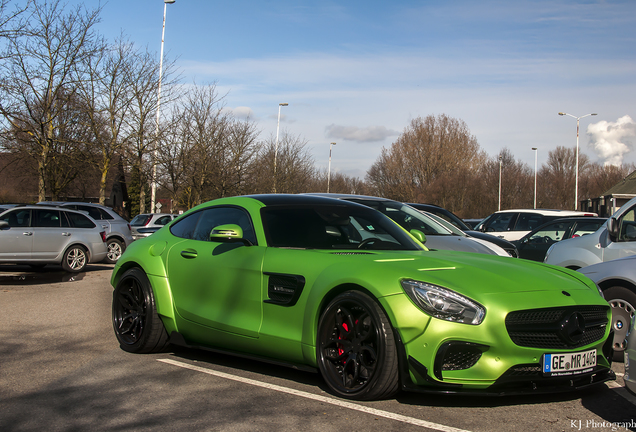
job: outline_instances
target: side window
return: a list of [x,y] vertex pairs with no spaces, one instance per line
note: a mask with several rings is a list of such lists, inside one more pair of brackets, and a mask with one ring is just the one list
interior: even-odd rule
[[544,228],[537,232],[528,239],[528,243],[542,243],[551,244],[558,241],[562,240],[566,230],[569,228],[570,223],[554,223]]
[[243,237],[252,243],[257,244],[255,233],[250,217],[244,210],[234,207],[213,207],[202,211],[192,238],[196,240],[209,241],[209,236],[212,229],[218,226],[228,224],[235,224],[241,227],[243,231]]
[[500,232],[507,231],[510,224],[516,214],[511,212],[509,213],[504,213],[496,214],[489,220],[485,226],[486,228],[485,232]]
[[31,215],[31,209],[23,209],[21,210],[15,210],[4,214],[0,219],[7,222],[10,227],[30,227]]
[[78,205],[78,210],[88,212],[89,216],[95,220],[99,220],[103,219],[102,214],[98,208],[89,206]]
[[108,220],[112,220],[115,218],[112,216],[106,211],[102,209],[97,208],[97,209],[100,213],[101,216],[100,219]]
[[94,228],[96,225],[88,218],[82,214],[73,212],[65,212],[71,226],[77,228]]
[[514,228],[515,231],[530,231],[536,228],[541,225],[544,221],[543,216],[539,214],[533,213],[520,213],[519,217],[516,224]]
[[176,236],[181,238],[188,239],[194,239],[194,231],[201,215],[203,211],[198,211],[180,219],[177,223],[173,224],[170,228],[171,233]]
[[34,227],[61,227],[61,223],[60,212],[59,210],[39,209],[35,211],[35,220]]
[[626,213],[622,216],[619,222],[619,233],[617,241],[636,241],[636,209],[632,208]]
[[598,222],[589,222],[577,223],[575,228],[571,236],[572,237],[578,237],[590,234],[596,232],[605,221],[600,221]]
[[160,218],[156,221],[157,226],[158,225],[165,225],[171,221],[173,219],[169,216],[164,216]]

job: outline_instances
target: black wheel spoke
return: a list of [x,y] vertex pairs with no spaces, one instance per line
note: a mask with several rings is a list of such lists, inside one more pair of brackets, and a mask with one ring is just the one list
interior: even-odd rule
[[[330,387],[341,396],[358,399],[369,399],[382,396],[398,389],[395,355],[392,351],[389,369],[385,369],[385,355],[387,332],[381,323],[387,321],[386,317],[378,314],[380,310],[367,295],[356,292],[347,292],[335,298],[323,313],[318,327],[319,363],[320,370]],[[376,387],[372,384],[378,380],[384,380],[391,376],[393,391],[382,387]]]

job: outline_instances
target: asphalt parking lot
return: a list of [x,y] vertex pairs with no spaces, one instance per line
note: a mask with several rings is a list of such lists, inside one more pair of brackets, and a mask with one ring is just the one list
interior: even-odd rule
[[329,394],[319,375],[234,357],[191,350],[181,350],[149,355],[133,355],[120,350],[113,334],[110,318],[111,289],[109,282],[112,265],[90,265],[85,273],[70,275],[51,265],[34,273],[27,266],[1,266],[0,271],[0,431],[126,431],[131,430],[250,431],[309,430],[332,431],[429,431],[575,431],[636,430],[636,398],[624,389],[622,381],[623,364],[614,364],[618,381],[576,393],[490,398],[402,393],[395,399],[364,403],[344,401]]

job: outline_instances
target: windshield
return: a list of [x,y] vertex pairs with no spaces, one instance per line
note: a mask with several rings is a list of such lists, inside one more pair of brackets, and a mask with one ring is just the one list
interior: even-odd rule
[[421,246],[397,225],[380,213],[367,208],[347,205],[337,206],[321,206],[319,207],[303,205],[299,206],[278,206],[266,207],[261,210],[261,214],[266,235],[268,245],[272,247],[309,249],[356,249],[379,250],[423,250]]
[[144,214],[140,214],[135,217],[130,223],[131,226],[144,226],[148,224],[152,217],[152,215]]
[[405,229],[410,232],[413,228],[422,232],[426,235],[443,235],[450,236],[453,232],[435,220],[429,214],[424,214],[417,210],[405,204],[395,201],[391,201],[364,199],[347,199],[350,201],[356,202],[375,209],[386,215]]
[[427,213],[422,213],[432,218],[437,221],[440,225],[442,225],[452,232],[453,235],[468,237],[463,231],[453,224],[445,219],[437,215],[426,212]]

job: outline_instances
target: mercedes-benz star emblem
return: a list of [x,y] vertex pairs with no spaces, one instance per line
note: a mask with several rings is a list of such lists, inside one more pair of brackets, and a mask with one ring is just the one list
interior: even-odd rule
[[581,341],[585,332],[585,320],[582,314],[578,312],[574,312],[566,317],[561,323],[561,327],[559,331],[559,334],[564,341],[569,345],[576,345]]

